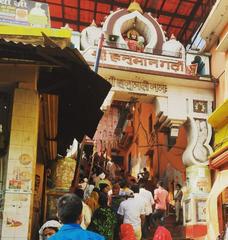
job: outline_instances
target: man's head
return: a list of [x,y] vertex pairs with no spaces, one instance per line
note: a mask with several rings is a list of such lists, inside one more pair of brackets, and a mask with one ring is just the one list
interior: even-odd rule
[[163,181],[159,180],[161,181],[158,181],[157,186],[158,187],[164,187],[164,185]]
[[113,185],[112,189],[113,195],[119,195],[120,189],[120,185],[117,183]]
[[40,239],[45,240],[43,239],[48,239],[57,232],[58,232],[58,231],[61,226],[61,225],[58,221],[54,220],[50,220],[46,222],[45,222],[40,229],[39,232]]
[[58,232],[58,228],[50,227],[48,227],[44,229],[43,232],[43,239],[48,239],[49,238],[57,232]]
[[145,173],[147,170],[147,168],[144,167],[143,170]]
[[82,201],[74,194],[65,194],[64,196],[60,197],[57,204],[57,208],[58,216],[60,220],[63,224],[76,223],[80,223],[81,221],[82,205]]
[[76,190],[74,192],[82,201],[84,197],[84,193],[83,189],[79,188],[76,188]]
[[131,186],[131,190],[135,193],[139,193],[139,185],[138,184],[134,184]]
[[101,192],[108,193],[110,189],[109,185],[105,183],[100,183],[99,186]]
[[176,189],[179,190],[183,187],[179,184],[176,184]]

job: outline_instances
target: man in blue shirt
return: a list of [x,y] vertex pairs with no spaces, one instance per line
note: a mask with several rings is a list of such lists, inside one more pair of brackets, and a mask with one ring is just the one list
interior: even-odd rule
[[63,225],[57,233],[49,238],[49,240],[100,240],[104,240],[106,239],[102,236],[96,233],[82,229],[80,225],[82,218],[82,203],[80,199],[74,194],[66,194],[60,198],[57,205],[58,216]]

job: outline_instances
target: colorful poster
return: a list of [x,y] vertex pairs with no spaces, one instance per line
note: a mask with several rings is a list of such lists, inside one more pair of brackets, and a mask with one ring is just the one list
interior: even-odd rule
[[19,25],[36,27],[45,28],[50,27],[50,19],[49,8],[48,4],[44,3],[36,2],[25,0],[15,1],[17,0],[0,0],[0,23],[2,24],[13,25]]

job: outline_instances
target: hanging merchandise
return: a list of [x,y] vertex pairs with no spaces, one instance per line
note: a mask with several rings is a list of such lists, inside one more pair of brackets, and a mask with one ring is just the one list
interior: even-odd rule
[[76,165],[76,161],[74,159],[70,158],[63,158],[59,160],[58,161],[56,166],[55,175],[54,173],[56,181],[55,184],[56,190],[58,190],[69,191],[72,181],[74,177],[75,169]]

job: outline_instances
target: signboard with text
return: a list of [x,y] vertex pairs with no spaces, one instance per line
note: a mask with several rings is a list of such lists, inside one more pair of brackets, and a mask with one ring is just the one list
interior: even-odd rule
[[[150,72],[156,71],[159,72],[175,74],[179,74],[186,75],[185,65],[185,61],[182,59],[173,58],[162,56],[148,54],[129,51],[117,49],[113,49],[103,48],[101,54],[100,65],[107,66],[114,66],[119,69],[125,69],[132,70],[130,69],[138,70],[142,70]],[[96,47],[92,47],[81,53],[88,63],[94,64],[96,57]]]
[[21,1],[13,0],[0,0],[0,24],[13,25],[18,25],[36,27],[45,28],[50,27],[50,19],[49,8],[48,4],[44,3],[36,2],[25,0],[19,0]]

